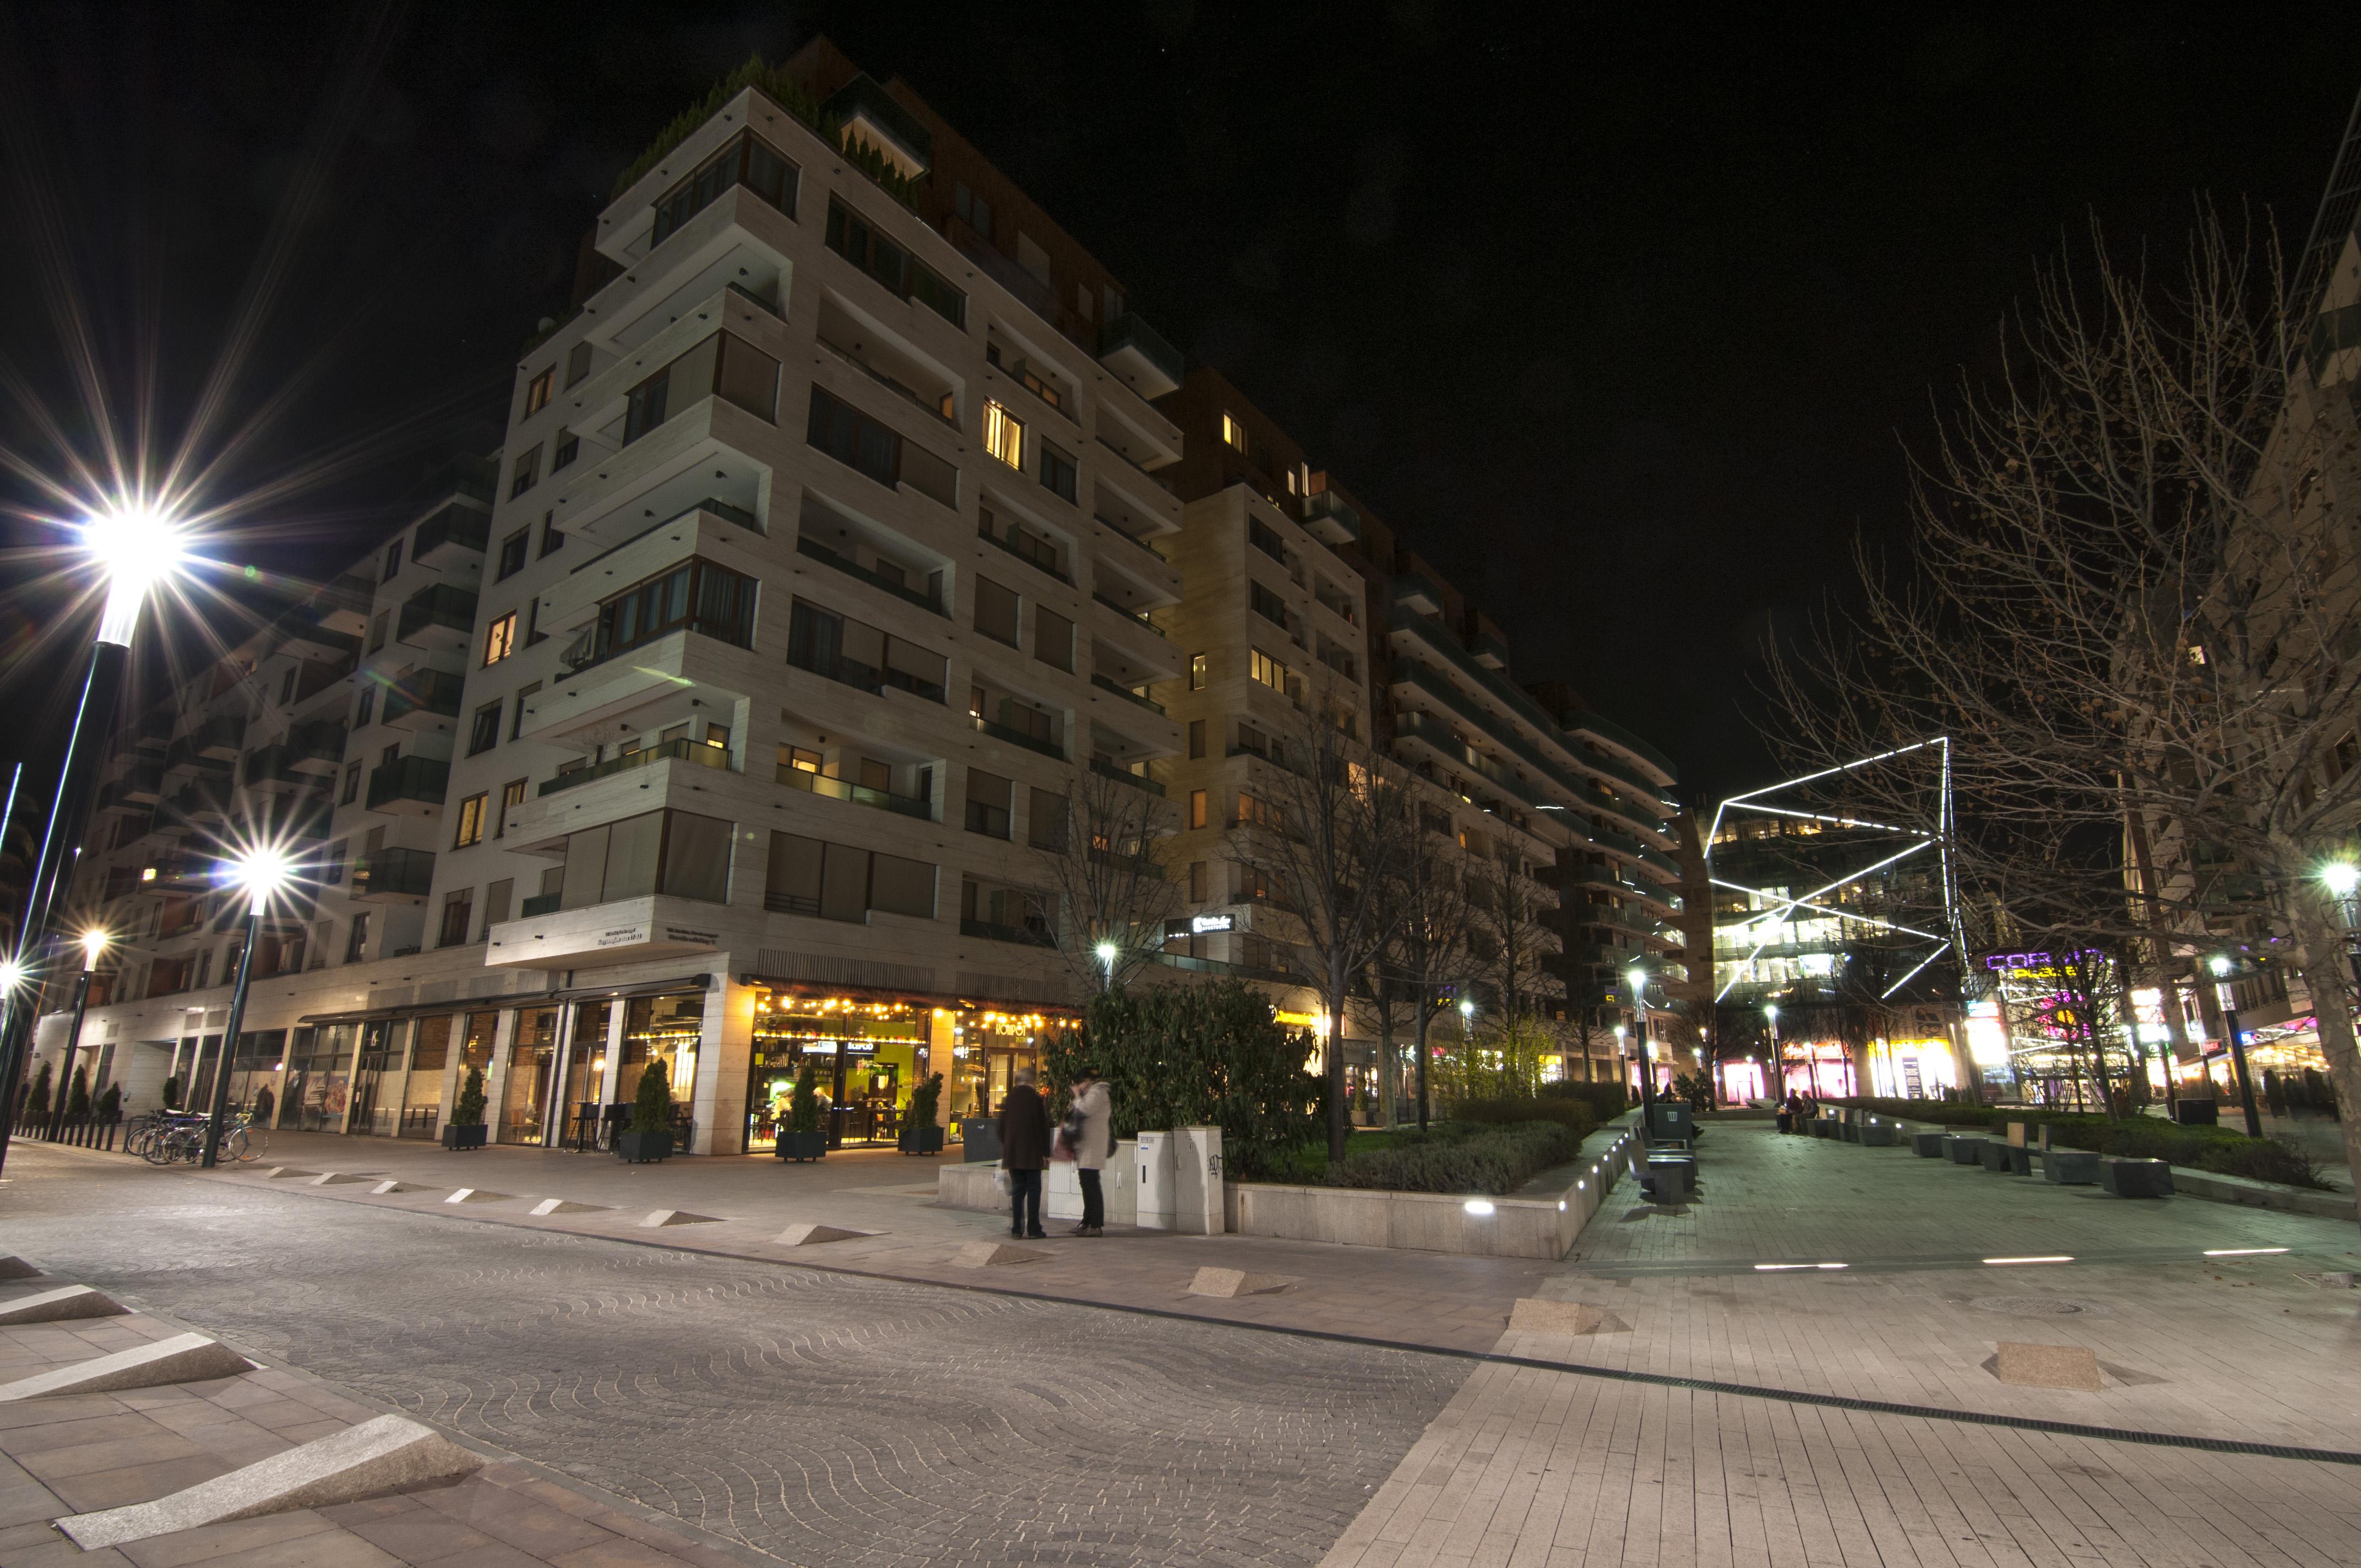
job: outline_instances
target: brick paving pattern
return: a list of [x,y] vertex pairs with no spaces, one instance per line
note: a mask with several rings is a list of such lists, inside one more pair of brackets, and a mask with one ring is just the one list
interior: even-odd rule
[[16,1151],[9,1163],[7,1243],[66,1275],[168,1312],[390,1406],[445,1424],[748,1547],[798,1563],[1276,1563],[1317,1562],[1466,1376],[1466,1365],[1202,1324],[1144,1320],[1056,1302],[914,1286],[291,1196],[44,1151]]

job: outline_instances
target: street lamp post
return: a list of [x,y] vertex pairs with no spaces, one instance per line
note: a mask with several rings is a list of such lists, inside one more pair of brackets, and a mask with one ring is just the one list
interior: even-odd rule
[[134,633],[150,591],[179,570],[184,558],[181,529],[170,514],[137,503],[90,518],[81,528],[81,546],[106,584],[106,596],[46,829],[27,888],[16,959],[29,970],[32,983],[9,1009],[0,1031],[0,1102],[13,1113],[0,1118],[0,1163],[5,1163],[17,1086],[21,1082],[46,982],[56,969],[49,929],[70,879],[96,795],[96,776],[113,729]]
[[228,880],[247,895],[248,905],[235,982],[224,1028],[223,1041],[212,1089],[212,1102],[200,1164],[202,1168],[215,1168],[227,1109],[230,1084],[249,986],[261,917],[273,896],[291,879],[292,869],[283,855],[275,850],[257,849],[232,865]]
[[76,987],[72,1014],[64,1048],[62,1069],[59,1079],[60,1090],[51,1118],[49,1136],[55,1141],[64,1129],[67,1104],[95,964],[111,939],[105,931],[95,929],[85,932],[80,939],[84,959]]
[[[1778,1078],[1777,1087],[1782,1090],[1785,1088],[1784,1078],[1784,1067],[1780,1051],[1778,1033],[1778,1005],[1774,1003],[1766,1003],[1763,1008],[1768,1025],[1769,1044],[1766,1075],[1776,1074]],[[1786,1097],[1783,1092],[1772,1096],[1775,1100],[1784,1103]]]
[[2247,1135],[2256,1138],[2264,1135],[2260,1117],[2252,1084],[2231,983],[2234,962],[2228,955],[2215,954],[2209,962],[2217,981],[2217,995],[2221,1005],[2237,1087],[2240,1094]]
[[2357,989],[2361,989],[2361,946],[2356,946],[2356,932],[2361,929],[2361,869],[2349,862],[2338,861],[2323,866],[2320,875],[2337,901],[2347,956]]
[[1653,1108],[1655,1099],[1653,1050],[1649,1036],[1644,988],[1647,978],[1646,971],[1636,967],[1627,971],[1626,978],[1630,986],[1635,1018],[1636,1050],[1641,1065],[1643,1106],[1648,1107],[1648,1114],[1644,1119],[1653,1127]]

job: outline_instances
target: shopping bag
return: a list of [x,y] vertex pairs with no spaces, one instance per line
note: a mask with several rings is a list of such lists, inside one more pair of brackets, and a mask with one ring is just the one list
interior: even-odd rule
[[1005,1168],[997,1168],[993,1172],[995,1189],[1004,1197],[1008,1195],[1011,1190],[1010,1173]]

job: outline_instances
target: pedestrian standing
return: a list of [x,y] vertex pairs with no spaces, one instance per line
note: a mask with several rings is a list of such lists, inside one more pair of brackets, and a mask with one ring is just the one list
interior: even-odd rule
[[1071,1234],[1088,1237],[1102,1236],[1105,1212],[1101,1171],[1113,1151],[1111,1093],[1105,1082],[1085,1068],[1072,1083],[1072,1103],[1067,1123],[1082,1199],[1082,1218]]
[[1043,1176],[1049,1156],[1050,1128],[1044,1102],[1035,1085],[1036,1075],[1032,1068],[1020,1068],[1015,1072],[1013,1085],[1004,1100],[999,1119],[1003,1168],[1009,1173],[1013,1236],[1038,1239],[1047,1237],[1041,1221],[1041,1194]]

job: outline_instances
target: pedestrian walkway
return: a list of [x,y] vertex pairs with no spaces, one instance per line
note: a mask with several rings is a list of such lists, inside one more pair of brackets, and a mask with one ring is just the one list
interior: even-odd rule
[[[2136,1201],[1743,1124],[1719,1124],[1701,1146],[1699,1200],[1677,1213],[1610,1203],[1537,1293],[1587,1308],[1586,1333],[1506,1332],[1500,1354],[1664,1380],[1638,1384],[1498,1364],[1477,1369],[1326,1559],[1328,1568],[1486,1563],[1588,1568],[1609,1563],[2307,1563],[2361,1562],[2361,1507],[2348,1465],[2133,1443],[1682,1387],[1680,1378],[2148,1432],[2361,1452],[2361,1376],[2350,1360],[2361,1296],[2306,1277],[2361,1263],[2361,1235],[2350,1224],[2191,1201]],[[2092,1351],[2100,1387],[2026,1387],[1998,1378],[2003,1342]]]

